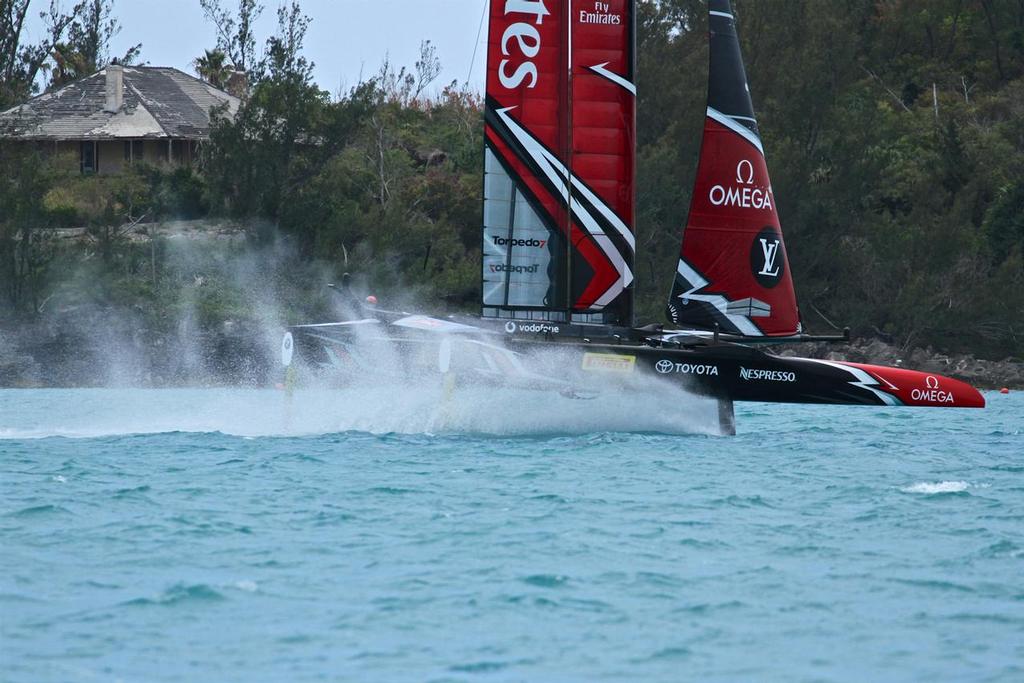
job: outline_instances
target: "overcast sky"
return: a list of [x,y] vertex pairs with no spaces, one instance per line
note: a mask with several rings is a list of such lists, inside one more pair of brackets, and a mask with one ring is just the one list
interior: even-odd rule
[[[299,0],[303,11],[313,19],[305,41],[306,54],[315,64],[315,77],[320,86],[333,94],[375,74],[387,53],[394,65],[412,67],[418,57],[420,41],[431,40],[444,69],[434,86],[440,86],[457,79],[461,85],[468,77],[472,88],[483,91],[486,27],[479,37],[480,43],[474,62],[473,55],[486,0]],[[172,66],[193,74],[192,60],[216,44],[214,30],[204,18],[198,0],[114,0],[114,12],[123,28],[111,45],[111,55],[123,54],[130,45],[143,42],[142,61],[154,66]],[[275,29],[278,0],[262,0],[265,8],[256,29],[260,49]],[[43,26],[36,16],[49,5],[48,0],[32,0],[31,12],[35,18],[30,30],[30,39],[39,39]],[[237,0],[222,0],[225,7],[237,7]],[[63,0],[64,6],[70,6],[74,0]]]

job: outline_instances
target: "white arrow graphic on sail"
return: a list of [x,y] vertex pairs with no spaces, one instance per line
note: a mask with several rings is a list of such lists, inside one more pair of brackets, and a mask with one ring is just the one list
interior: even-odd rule
[[764,152],[762,144],[759,138],[749,129],[735,121],[736,118],[741,118],[749,120],[754,120],[747,117],[736,117],[724,114],[711,107],[707,107],[707,116],[712,119],[741,136],[749,142],[764,156]]
[[635,96],[636,94],[636,85],[619,75],[607,69],[608,62],[604,63],[588,67],[591,70],[625,89]]
[[[615,283],[595,301],[595,307],[604,307],[623,291],[634,279],[633,275],[621,254],[601,228],[597,221],[576,197],[578,195],[589,201],[626,241],[631,251],[635,249],[635,237],[617,214],[592,192],[553,155],[540,144],[534,137],[506,113],[514,107],[507,107],[496,112],[522,146],[560,194],[563,201],[569,205],[576,220],[594,237],[595,241],[616,269],[619,275]],[[566,182],[568,178],[574,191],[571,196]]]
[[729,312],[729,301],[724,295],[704,294],[696,293],[710,283],[702,277],[685,261],[681,258],[678,263],[677,272],[691,288],[677,297],[685,302],[691,300],[706,302],[716,309],[743,334],[749,336],[762,336],[762,333],[747,316]]

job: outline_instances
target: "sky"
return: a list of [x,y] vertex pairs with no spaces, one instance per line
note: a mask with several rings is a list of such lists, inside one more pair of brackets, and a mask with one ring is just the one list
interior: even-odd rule
[[[300,0],[301,9],[312,19],[305,41],[305,55],[315,63],[314,76],[320,87],[333,94],[346,90],[377,73],[386,54],[394,66],[412,68],[419,55],[420,42],[429,39],[436,48],[443,71],[433,86],[438,89],[456,79],[460,85],[468,79],[470,87],[478,91],[484,90],[486,26],[479,35],[479,46],[474,60],[473,55],[486,0]],[[111,42],[111,55],[123,54],[131,45],[142,42],[141,61],[154,66],[172,66],[194,75],[192,60],[216,44],[214,28],[205,20],[198,0],[114,0],[114,13],[121,25],[121,33]],[[256,28],[259,49],[276,29],[278,0],[262,0],[265,8]],[[33,41],[43,37],[43,25],[37,14],[49,7],[49,0],[33,0],[29,11],[34,17],[27,37]],[[221,0],[224,7],[237,7],[237,0]],[[62,0],[66,8],[74,0]]]

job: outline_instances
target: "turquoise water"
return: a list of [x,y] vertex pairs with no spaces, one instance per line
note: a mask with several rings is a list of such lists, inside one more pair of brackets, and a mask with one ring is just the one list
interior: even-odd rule
[[[275,391],[0,391],[0,681],[706,681],[1024,680],[1024,394],[989,394],[985,411],[924,410],[747,405],[738,407],[738,437],[709,437],[705,407],[694,400],[669,436],[665,413],[651,419],[635,404],[506,402],[481,395],[443,407],[436,396],[299,394],[290,402]],[[563,412],[575,419],[571,433],[557,418]],[[644,433],[619,432],[631,419]]]

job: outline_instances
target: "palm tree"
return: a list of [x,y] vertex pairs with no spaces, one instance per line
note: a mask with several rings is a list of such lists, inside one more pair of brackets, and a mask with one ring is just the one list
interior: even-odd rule
[[215,49],[213,50],[206,50],[204,55],[195,59],[193,63],[196,71],[200,78],[217,88],[223,89],[233,69],[227,62],[227,57],[223,51]]
[[54,45],[51,52],[53,64],[51,71],[51,80],[49,86],[51,90],[84,77],[96,70],[94,64],[90,64],[88,60],[82,53],[75,50],[74,46],[69,43],[61,42]]

